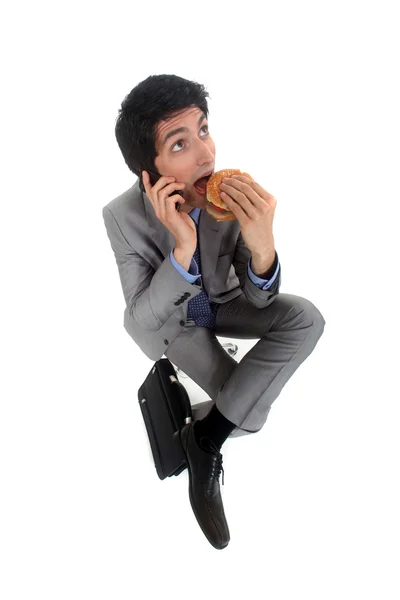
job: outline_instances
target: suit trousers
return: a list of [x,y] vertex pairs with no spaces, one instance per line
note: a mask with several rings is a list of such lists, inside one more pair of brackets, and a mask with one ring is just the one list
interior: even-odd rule
[[[323,332],[325,321],[319,310],[308,300],[300,296],[278,292],[271,304],[264,308],[260,309],[251,304],[243,294],[226,303],[219,305],[214,329],[196,326],[185,326],[166,351],[165,356],[206,392],[211,399],[210,409],[215,401],[218,410],[230,421],[237,426],[228,437],[237,437],[259,431],[265,423],[272,404],[295,371],[312,352]],[[239,362],[229,355],[218,340],[216,336],[259,340]]]

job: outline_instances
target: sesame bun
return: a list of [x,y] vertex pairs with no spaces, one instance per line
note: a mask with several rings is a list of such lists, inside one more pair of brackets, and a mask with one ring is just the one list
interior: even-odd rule
[[248,177],[253,181],[253,179],[249,174],[238,169],[224,169],[213,174],[207,182],[205,199],[207,200],[206,211],[218,221],[236,220],[236,217],[220,197],[220,184],[222,183],[222,179],[232,177],[232,175],[242,175]]

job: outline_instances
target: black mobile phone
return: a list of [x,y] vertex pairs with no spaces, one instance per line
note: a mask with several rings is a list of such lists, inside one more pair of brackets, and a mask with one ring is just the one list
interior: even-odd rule
[[[149,172],[150,182],[153,187],[157,181],[163,176],[157,172],[153,171],[149,169],[144,169],[148,174]],[[141,191],[145,193],[145,189],[143,184],[142,175],[142,171],[140,174],[140,182],[139,184]],[[173,195],[178,194],[182,197],[183,197],[183,190],[176,190],[169,195],[169,197]],[[179,202],[175,202],[175,207],[178,212],[179,212],[181,208],[181,204]]]

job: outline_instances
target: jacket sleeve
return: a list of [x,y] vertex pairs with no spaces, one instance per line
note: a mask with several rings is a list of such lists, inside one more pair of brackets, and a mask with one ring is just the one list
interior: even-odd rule
[[249,269],[251,253],[244,242],[240,231],[233,258],[233,264],[237,277],[239,278],[240,286],[247,299],[258,308],[263,308],[272,303],[275,297],[279,292],[281,281],[281,265],[276,251],[274,264],[271,268],[272,271],[278,269],[275,277],[270,286],[265,289],[260,288],[249,276]]
[[156,272],[151,265],[133,249],[124,236],[110,209],[106,205],[102,212],[105,225],[118,268],[123,292],[129,315],[144,329],[158,331],[181,305],[200,293],[202,288],[201,277],[199,281],[200,285],[190,283],[180,274],[171,261],[170,253],[165,259]]

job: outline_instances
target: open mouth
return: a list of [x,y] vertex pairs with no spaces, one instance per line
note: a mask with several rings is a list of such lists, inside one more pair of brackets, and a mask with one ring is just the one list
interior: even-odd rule
[[199,194],[204,195],[205,196],[207,183],[213,173],[212,174],[212,170],[208,175],[204,176],[196,181],[193,185],[193,186]]

